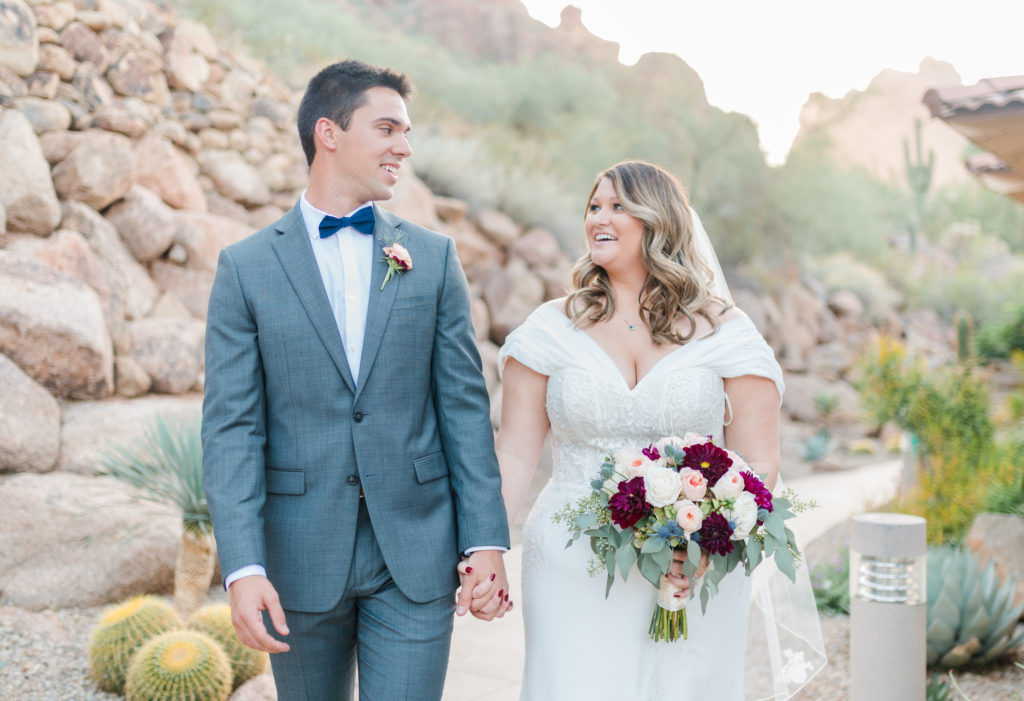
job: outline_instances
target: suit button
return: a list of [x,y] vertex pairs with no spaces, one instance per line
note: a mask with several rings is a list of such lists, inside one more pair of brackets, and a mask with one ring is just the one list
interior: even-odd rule
[[353,419],[356,423],[360,423],[363,419],[365,415],[361,412],[356,411],[353,415]]
[[360,483],[360,480],[358,476],[353,474],[351,474],[346,477],[346,482],[350,485],[356,485]]

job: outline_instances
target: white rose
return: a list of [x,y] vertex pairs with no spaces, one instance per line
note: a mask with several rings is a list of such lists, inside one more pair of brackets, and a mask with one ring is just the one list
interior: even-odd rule
[[703,514],[699,506],[687,499],[678,501],[674,504],[677,514],[676,519],[677,523],[683,531],[689,535],[701,528],[703,520]]
[[737,470],[731,468],[710,488],[716,498],[720,499],[737,498],[744,489],[745,483],[741,473]]
[[744,491],[734,501],[734,507],[728,518],[736,523],[735,524],[733,539],[743,539],[747,537],[756,525],[757,519],[758,507],[753,495],[751,493]]
[[654,507],[663,507],[676,501],[680,494],[681,484],[678,474],[674,469],[662,467],[650,466],[643,477],[646,494],[646,501]]

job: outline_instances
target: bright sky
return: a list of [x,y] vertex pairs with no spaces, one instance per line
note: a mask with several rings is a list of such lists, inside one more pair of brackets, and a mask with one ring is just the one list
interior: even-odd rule
[[[842,3],[812,0],[571,0],[571,4],[581,8],[583,23],[593,34],[621,45],[620,61],[631,65],[646,51],[675,52],[702,77],[710,103],[722,109],[747,114],[756,122],[769,163],[780,164],[799,128],[798,113],[812,91],[839,98],[850,89],[862,90],[884,67],[915,73],[922,58],[929,56],[952,63],[966,85],[984,78],[1024,74],[1024,44],[1020,41],[1024,22],[1024,3],[1019,0],[860,0]],[[570,0],[521,0],[533,17],[555,27],[561,10]]]

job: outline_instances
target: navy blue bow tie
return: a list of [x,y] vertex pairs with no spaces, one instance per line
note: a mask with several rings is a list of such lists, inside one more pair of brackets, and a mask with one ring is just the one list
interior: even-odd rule
[[319,226],[320,238],[330,237],[342,228],[350,226],[367,235],[372,235],[375,224],[374,212],[372,207],[364,207],[356,212],[350,217],[339,218],[328,215],[324,216]]

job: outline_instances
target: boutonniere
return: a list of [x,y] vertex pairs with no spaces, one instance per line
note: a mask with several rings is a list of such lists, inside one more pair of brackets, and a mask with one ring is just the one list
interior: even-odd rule
[[383,247],[384,257],[388,265],[388,270],[382,284],[380,289],[383,290],[385,286],[395,274],[401,274],[413,268],[411,257],[407,249],[399,243],[395,242],[390,245]]

